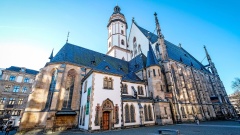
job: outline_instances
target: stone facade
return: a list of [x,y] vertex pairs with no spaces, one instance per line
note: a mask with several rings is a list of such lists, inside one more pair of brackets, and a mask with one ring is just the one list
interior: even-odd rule
[[[161,32],[156,13],[155,18],[157,30],[157,35],[151,33],[137,25],[133,19],[128,41],[126,35],[127,24],[123,15],[120,11],[120,7],[116,6],[108,24],[109,37],[108,42],[108,53],[106,55],[68,43],[66,43],[58,53],[54,57],[51,53],[50,60],[37,76],[33,87],[33,91],[29,96],[27,106],[22,118],[20,130],[36,128],[55,129],[64,129],[76,127],[81,129],[90,131],[97,130],[107,130],[157,124],[161,125],[193,121],[197,117],[201,120],[209,120],[213,119],[233,117],[232,108],[223,85],[215,67],[206,49],[209,65],[204,66],[186,51],[181,47],[176,46],[165,40]],[[119,31],[113,35],[113,25],[120,29],[119,24],[123,24],[123,34]],[[117,55],[113,48],[118,50]],[[121,40],[125,41],[121,45]],[[126,56],[123,60],[121,56]],[[131,56],[131,59],[127,59]]]
[[28,97],[32,92],[32,85],[35,79],[35,77],[38,72],[36,71],[27,69],[23,67],[16,67],[12,66],[12,67],[5,69],[3,69],[1,73],[0,84],[0,116],[4,118],[10,118],[12,115],[12,118],[17,117],[21,117],[23,113],[27,103]]

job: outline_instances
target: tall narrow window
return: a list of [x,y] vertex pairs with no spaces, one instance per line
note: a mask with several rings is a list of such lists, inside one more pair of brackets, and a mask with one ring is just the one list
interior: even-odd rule
[[13,92],[15,93],[19,92],[20,86],[14,86]]
[[139,43],[138,48],[138,52],[140,55],[141,51],[141,45]]
[[141,90],[141,94],[144,95],[143,89],[142,85],[140,88]]
[[135,109],[133,105],[131,105],[130,108],[131,122],[135,122]]
[[75,70],[71,69],[68,73],[66,85],[65,94],[63,105],[63,108],[67,108],[69,109],[71,108],[72,98],[74,87],[75,78],[76,74]]
[[121,34],[124,35],[124,31],[122,30],[121,29]]
[[112,89],[112,78],[109,78],[108,81],[108,89]]
[[128,93],[127,86],[127,84],[123,84],[123,93],[126,94]]
[[152,110],[150,105],[148,105],[149,120],[152,121],[153,119],[152,114]]
[[167,107],[164,107],[164,110],[166,116],[167,114]]
[[182,114],[183,118],[186,118],[185,110],[184,107],[181,107]]
[[150,120],[148,118],[148,112],[147,107],[148,106],[144,105],[144,111],[145,121],[146,121]]
[[158,69],[158,74],[160,77],[160,69]]
[[16,76],[11,75],[9,79],[9,81],[15,81],[16,77]]
[[125,106],[125,122],[128,123],[130,122],[129,115],[129,107],[127,103]]
[[150,79],[150,70],[148,70],[148,75]]
[[137,87],[138,91],[138,95],[141,95],[140,86]]
[[103,86],[104,84],[104,89],[107,89],[108,87],[108,78],[106,76],[104,79],[104,83]]
[[87,81],[85,81],[84,86],[84,94],[87,90]]
[[125,44],[123,38],[121,41],[121,45],[124,45]]
[[57,78],[57,70],[54,70],[52,73],[51,83],[50,83],[47,99],[46,104],[44,110],[48,110],[50,108],[52,99],[53,93],[55,89]]
[[156,73],[154,68],[153,71],[153,75],[156,76]]

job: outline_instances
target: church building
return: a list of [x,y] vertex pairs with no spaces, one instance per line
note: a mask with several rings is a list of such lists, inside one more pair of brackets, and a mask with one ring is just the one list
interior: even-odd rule
[[51,53],[50,59],[37,75],[36,80],[33,86],[33,91],[29,96],[27,106],[21,120],[20,130],[25,130],[34,128],[38,128],[62,130],[70,128],[78,128],[89,131],[104,130],[110,130],[122,128],[127,128],[150,125],[163,125],[184,122],[192,122],[196,117],[203,121],[224,118],[233,117],[233,109],[230,103],[224,87],[216,68],[206,48],[204,48],[209,64],[204,66],[182,47],[175,45],[164,38],[156,13],[154,15],[157,34],[152,33],[138,25],[133,18],[128,37],[127,35],[128,26],[126,19],[119,6],[115,6],[107,25],[108,35],[107,45],[108,51],[104,54],[76,45],[67,42],[54,57]]

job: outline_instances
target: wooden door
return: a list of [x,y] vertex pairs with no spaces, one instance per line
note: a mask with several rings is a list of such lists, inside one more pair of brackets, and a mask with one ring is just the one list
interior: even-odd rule
[[103,130],[109,130],[109,117],[110,113],[108,112],[103,112]]

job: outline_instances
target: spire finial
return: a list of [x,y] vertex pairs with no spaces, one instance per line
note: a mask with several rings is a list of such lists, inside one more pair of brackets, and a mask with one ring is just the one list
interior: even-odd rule
[[68,43],[69,34],[70,32],[68,30],[68,33],[66,43]]
[[156,12],[154,13],[156,26],[157,31],[157,35],[161,38],[164,38],[161,32],[161,30],[157,16],[157,13]]
[[179,45],[180,49],[182,47],[180,42]]
[[132,22],[136,21],[135,20],[133,16],[132,18]]
[[205,45],[203,46],[206,54],[206,56],[209,62],[210,61],[211,61],[210,55],[209,55]]
[[54,48],[53,48],[49,58],[50,60],[51,61],[53,57],[53,54]]

